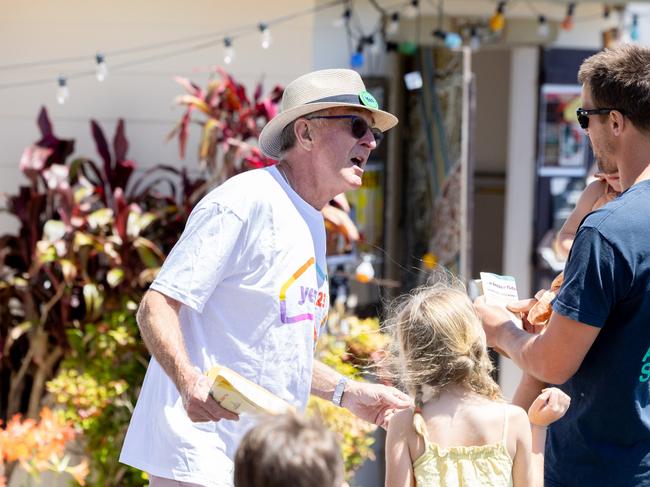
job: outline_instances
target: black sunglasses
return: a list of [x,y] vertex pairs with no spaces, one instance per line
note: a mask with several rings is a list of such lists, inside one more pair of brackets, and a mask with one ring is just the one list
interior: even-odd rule
[[578,108],[576,111],[578,121],[582,129],[587,129],[589,125],[589,115],[604,115],[609,114],[611,111],[618,110],[614,108],[610,108],[588,109]]
[[358,139],[362,139],[370,128],[376,144],[378,147],[384,136],[383,132],[377,128],[371,127],[364,118],[354,115],[324,115],[320,116],[304,117],[309,120],[316,119],[351,119],[351,132],[354,137]]

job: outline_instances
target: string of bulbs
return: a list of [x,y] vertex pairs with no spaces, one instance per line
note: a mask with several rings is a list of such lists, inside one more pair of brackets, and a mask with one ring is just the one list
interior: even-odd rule
[[[235,59],[234,39],[258,31],[260,36],[260,44],[263,49],[270,49],[273,40],[270,27],[302,16],[311,15],[344,3],[345,0],[332,0],[332,1],[256,24],[250,24],[230,30],[228,33],[220,32],[196,35],[117,51],[111,53],[97,52],[94,58],[95,63],[94,70],[85,70],[59,75],[56,79],[57,86],[56,99],[60,104],[64,104],[70,97],[69,80],[95,76],[98,81],[102,82],[106,80],[109,74],[107,59],[123,55],[143,52],[166,47],[172,45],[176,46],[201,39],[210,39],[201,43],[117,64],[112,64],[110,70],[114,71],[128,67],[140,65],[150,62],[204,49],[210,48],[222,43],[224,50],[223,62],[230,65]],[[24,69],[34,67],[58,64],[87,62],[87,56],[76,56],[56,59],[0,65],[0,71]],[[0,90],[27,86],[42,85],[52,83],[52,77],[10,83],[0,84]]]
[[[421,4],[419,0],[410,0],[399,10],[393,10],[379,6],[376,0],[368,0],[380,13],[382,18],[378,29],[367,35],[362,32],[352,35],[351,43],[357,47],[351,55],[350,64],[354,69],[363,66],[365,60],[364,53],[366,49],[377,52],[377,36],[383,40],[386,51],[397,50],[405,54],[412,54],[416,51],[419,35],[415,35],[415,42],[396,43],[391,40],[399,31],[401,17],[419,20],[421,13]],[[481,45],[497,41],[506,27],[507,6],[516,2],[504,0],[497,1],[495,10],[487,21],[468,22],[460,26],[457,32],[447,31],[442,28],[443,10],[443,0],[437,0],[438,27],[430,33],[434,38],[450,49],[458,49],[465,43],[473,50],[479,49]],[[612,11],[616,10],[621,15],[623,8],[604,5],[602,15],[576,18],[576,2],[569,2],[566,6],[566,13],[560,24],[562,30],[569,31],[579,22],[594,20],[598,18],[609,19]],[[550,28],[547,16],[537,11],[530,0],[525,0],[526,5],[537,17],[538,24],[537,35],[541,43],[550,36]],[[348,31],[354,17],[350,2],[345,2],[343,14],[333,22],[336,27],[348,26]],[[631,41],[639,41],[639,14],[633,14],[631,24],[625,27]],[[428,1],[433,5],[433,0]]]
[[[113,51],[108,53],[97,52],[94,57],[95,65],[93,69],[58,75],[56,97],[58,103],[63,104],[70,98],[68,80],[95,76],[99,82],[105,81],[110,73],[106,57],[114,58],[122,55],[148,51],[204,39],[209,39],[204,42],[147,57],[112,65],[111,70],[117,70],[212,47],[216,44],[223,43],[223,64],[230,65],[236,58],[234,39],[253,32],[259,32],[261,49],[269,49],[274,41],[269,27],[295,18],[316,13],[340,5],[344,7],[342,14],[333,23],[336,28],[346,28],[350,49],[350,67],[357,69],[365,64],[366,49],[375,54],[381,53],[382,45],[387,52],[398,50],[406,55],[416,53],[419,31],[415,37],[415,42],[396,43],[392,40],[399,31],[401,18],[417,19],[416,30],[418,30],[421,13],[420,0],[411,0],[388,7],[383,7],[375,0],[367,0],[380,14],[378,24],[371,33],[364,33],[359,23],[355,21],[352,0],[333,0],[326,3],[267,21],[232,29],[227,33],[221,32],[195,35],[178,39]],[[430,34],[449,49],[457,49],[465,42],[473,49],[477,49],[483,44],[498,39],[506,25],[506,15],[509,2],[505,0],[498,1],[494,12],[487,22],[477,22],[463,26],[456,32],[442,30],[443,0],[437,0],[438,27]],[[0,65],[0,71],[15,70],[39,66],[77,62],[87,62],[86,55],[39,61]],[[571,30],[577,21],[592,19],[575,19],[576,2],[569,2],[560,27],[565,30]],[[527,5],[538,15],[538,37],[542,40],[548,38],[550,31],[547,17],[537,12],[530,0],[526,0]],[[51,83],[51,77],[4,84],[0,84],[0,90],[18,87]],[[633,14],[629,32],[630,41],[639,40],[639,14]],[[613,7],[604,5],[602,17],[608,20]]]

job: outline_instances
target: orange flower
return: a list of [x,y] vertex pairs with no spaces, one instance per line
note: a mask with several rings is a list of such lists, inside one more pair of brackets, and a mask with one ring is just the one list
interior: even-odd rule
[[76,482],[83,486],[85,485],[85,479],[89,473],[89,466],[87,460],[83,459],[78,465],[71,467],[66,467],[65,471],[72,475]]

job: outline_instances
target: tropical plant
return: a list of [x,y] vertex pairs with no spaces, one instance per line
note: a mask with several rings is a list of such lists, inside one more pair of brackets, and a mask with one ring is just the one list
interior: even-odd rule
[[[387,347],[389,338],[381,332],[378,318],[361,319],[340,309],[334,309],[330,314],[327,333],[322,334],[316,347],[316,358],[343,374],[356,380],[364,381],[371,376],[379,354]],[[329,402],[312,396],[308,405],[308,413],[320,416],[324,423],[333,431],[338,434],[344,459],[346,479],[350,480],[358,468],[367,460],[374,460],[374,452],[372,448],[376,427],[361,420],[346,410],[337,407]]]
[[[185,107],[185,112],[167,138],[177,137],[181,160],[185,157],[187,140],[191,123],[201,127],[198,157],[201,168],[206,171],[212,184],[217,184],[245,170],[273,165],[276,161],[266,158],[254,144],[264,124],[277,114],[277,104],[282,95],[282,87],[276,86],[267,97],[262,98],[262,83],[257,84],[252,100],[248,97],[245,87],[236,81],[221,68],[217,68],[218,77],[212,79],[204,90],[188,79],[181,77],[175,78],[178,83],[185,88],[187,94],[176,96],[175,103]],[[192,118],[193,112],[199,112],[201,116]]]
[[6,427],[0,430],[0,486],[5,486],[7,480],[3,472],[5,464],[12,465],[18,462],[25,471],[34,477],[39,478],[40,474],[46,471],[65,472],[71,475],[78,484],[85,485],[85,479],[88,474],[88,464],[86,460],[82,460],[74,466],[70,464],[70,456],[66,451],[66,446],[75,438],[76,433],[72,424],[62,419],[61,415],[53,412],[48,408],[43,408],[40,413],[40,422],[30,418],[24,420],[18,414],[11,418]]
[[91,452],[92,472],[91,481],[99,485],[118,485],[128,471],[115,460],[146,366],[148,355],[139,337],[133,315],[137,303],[181,232],[197,192],[204,186],[204,179],[191,180],[184,170],[161,166],[154,167],[134,181],[135,163],[127,158],[128,147],[123,120],[118,122],[111,150],[100,126],[92,120],[91,130],[102,165],[83,157],[67,162],[75,142],[56,138],[46,112],[43,108],[37,120],[43,138],[23,152],[20,167],[29,183],[8,199],[6,210],[19,220],[19,233],[0,236],[0,377],[9,387],[0,389],[0,417],[5,419],[18,412],[25,412],[28,418],[36,418],[46,391],[46,382],[59,374],[48,386],[57,401],[67,406],[66,416],[85,432],[81,440]]
[[[250,99],[244,86],[220,68],[216,68],[217,77],[213,78],[204,90],[187,78],[175,77],[176,81],[185,88],[187,94],[176,96],[175,103],[184,107],[186,111],[167,138],[177,137],[181,159],[185,157],[190,126],[194,124],[201,128],[198,156],[201,168],[207,171],[208,185],[213,186],[243,171],[273,165],[276,161],[264,156],[255,144],[264,125],[278,113],[278,103],[282,96],[283,88],[276,85],[266,97],[262,97],[262,82],[256,85],[252,99]],[[344,194],[340,194],[322,209],[328,233],[328,253],[335,253],[350,250],[350,244],[359,239],[359,232],[349,216],[350,208]],[[193,112],[198,112],[199,117],[192,117]]]

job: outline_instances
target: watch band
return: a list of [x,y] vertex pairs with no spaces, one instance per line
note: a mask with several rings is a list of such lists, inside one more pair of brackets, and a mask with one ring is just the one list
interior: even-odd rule
[[332,403],[337,406],[341,408],[341,403],[346,384],[348,382],[348,378],[344,376],[341,376],[336,384],[332,398]]

